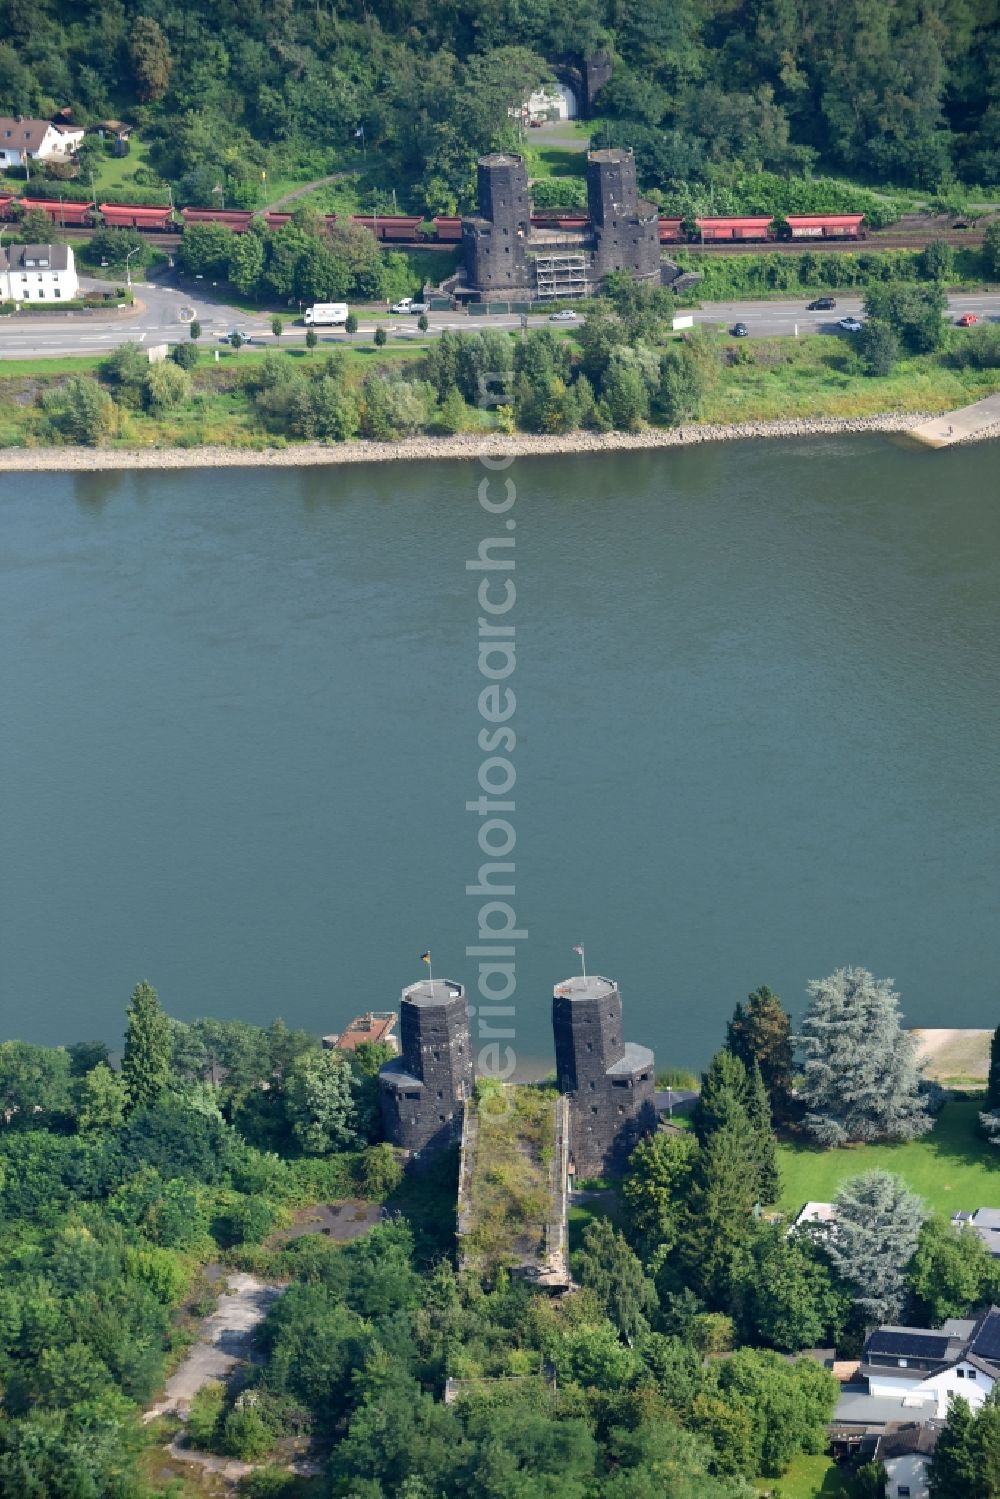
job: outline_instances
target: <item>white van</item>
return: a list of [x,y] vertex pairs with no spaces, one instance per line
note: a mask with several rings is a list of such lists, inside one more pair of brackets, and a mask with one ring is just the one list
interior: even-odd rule
[[347,303],[320,303],[306,309],[304,315],[304,321],[307,326],[345,326],[349,311]]

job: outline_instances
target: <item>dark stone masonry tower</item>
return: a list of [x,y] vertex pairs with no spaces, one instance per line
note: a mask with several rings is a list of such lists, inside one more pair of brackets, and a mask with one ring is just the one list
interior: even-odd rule
[[553,1020],[558,1086],[570,1099],[570,1153],[578,1179],[621,1171],[636,1140],[656,1127],[654,1057],[648,1048],[623,1041],[621,996],[616,982],[602,976],[573,977],[555,986],[553,994]]
[[530,294],[532,279],[527,254],[527,247],[531,229],[528,181],[523,157],[515,153],[492,153],[479,159],[477,167],[478,216],[463,220],[463,238],[469,283],[484,292],[499,292],[508,297],[513,293]]
[[588,208],[596,240],[594,278],[600,280],[612,271],[627,269],[637,279],[658,279],[660,274],[660,253],[658,211],[652,203],[639,199],[634,158],[631,149],[614,149],[593,150],[588,154],[587,167]]
[[472,1046],[464,985],[449,980],[427,979],[402,990],[400,1016],[401,1055],[383,1065],[379,1073],[380,1102],[386,1140],[413,1154],[446,1146],[461,1137],[463,1101],[471,1095],[473,1084]]

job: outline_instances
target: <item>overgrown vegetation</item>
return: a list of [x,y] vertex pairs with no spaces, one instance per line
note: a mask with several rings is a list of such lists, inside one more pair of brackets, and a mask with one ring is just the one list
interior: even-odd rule
[[558,1216],[558,1195],[554,1190],[554,1162],[556,1091],[549,1087],[492,1084],[485,1080],[478,1085],[473,1115],[476,1136],[474,1169],[468,1187],[470,1221],[462,1242],[463,1257],[481,1273],[494,1278],[499,1270],[538,1261],[547,1227]]

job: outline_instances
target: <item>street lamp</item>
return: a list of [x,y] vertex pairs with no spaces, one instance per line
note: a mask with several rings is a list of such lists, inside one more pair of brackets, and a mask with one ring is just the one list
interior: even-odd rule
[[130,270],[130,261],[133,255],[139,252],[144,247],[140,245],[135,247],[126,254],[126,280],[127,288],[131,291],[132,285]]

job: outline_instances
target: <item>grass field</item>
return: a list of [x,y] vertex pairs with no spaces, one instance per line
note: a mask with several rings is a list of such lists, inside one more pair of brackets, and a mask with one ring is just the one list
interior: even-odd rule
[[[113,201],[116,190],[135,186],[134,175],[138,167],[148,166],[148,146],[133,135],[131,141],[131,149],[127,156],[119,158],[108,155],[96,161],[93,172],[94,184],[99,201]],[[89,172],[85,172],[80,180],[89,183]]]
[[783,1190],[779,1208],[792,1216],[808,1201],[831,1201],[843,1181],[874,1168],[898,1173],[931,1208],[945,1215],[982,1206],[1000,1206],[1000,1153],[975,1134],[979,1103],[959,1100],[944,1107],[930,1134],[915,1143],[876,1145],[826,1151],[782,1144],[778,1149]]
[[771,1496],[775,1499],[851,1499],[855,1492],[854,1485],[828,1456],[803,1455],[796,1458],[785,1475],[779,1479],[760,1479],[755,1486],[759,1496]]

